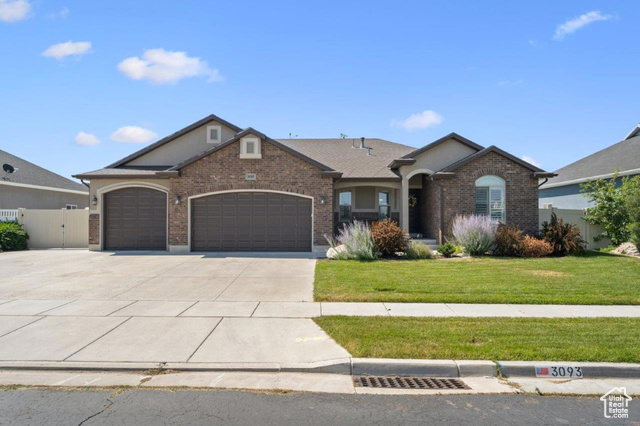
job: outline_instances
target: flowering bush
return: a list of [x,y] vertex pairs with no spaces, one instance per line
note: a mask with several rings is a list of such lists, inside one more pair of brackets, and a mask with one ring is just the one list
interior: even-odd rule
[[397,253],[406,251],[409,243],[410,238],[406,231],[400,228],[395,221],[391,221],[389,218],[382,221],[372,223],[371,232],[377,251],[383,256],[395,256]]
[[[379,255],[374,243],[370,228],[364,222],[354,221],[353,223],[347,224],[340,230],[335,240],[332,238],[327,238],[329,245],[336,250],[337,254],[334,258],[342,260],[346,259],[369,260],[377,259]],[[337,249],[338,244],[345,245],[343,250]]]
[[524,257],[538,258],[548,256],[553,252],[553,248],[551,244],[543,240],[530,236],[525,236],[522,242],[522,253]]
[[452,232],[455,239],[464,249],[469,255],[481,255],[491,251],[494,247],[495,236],[499,223],[487,216],[474,215],[466,216],[458,215],[454,220]]

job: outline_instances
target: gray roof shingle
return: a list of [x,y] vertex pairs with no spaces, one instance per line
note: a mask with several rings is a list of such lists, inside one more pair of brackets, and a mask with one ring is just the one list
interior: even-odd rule
[[345,138],[347,139],[277,139],[277,141],[339,172],[343,172],[342,178],[387,178],[398,179],[397,175],[388,168],[389,163],[393,160],[401,157],[415,150],[415,148],[381,139],[373,138],[365,138],[365,146],[372,148],[370,157],[366,149],[352,148],[352,144],[359,148],[361,139]]
[[558,176],[549,180],[547,184],[541,187],[543,189],[547,186],[584,179],[611,174],[617,169],[621,172],[637,169],[640,169],[640,135],[622,141],[581,159],[560,169],[555,172]]
[[69,179],[43,168],[5,151],[0,150],[0,165],[8,164],[17,169],[14,173],[6,175],[4,171],[0,168],[0,179],[4,179],[9,182],[62,189],[88,192],[88,188],[80,183],[75,182]]
[[129,167],[109,168],[105,168],[74,175],[74,177],[86,179],[101,177],[107,178],[111,177],[115,178],[122,177],[154,177],[158,171],[162,171],[167,169],[171,166],[159,166],[155,167],[141,167],[137,168]]

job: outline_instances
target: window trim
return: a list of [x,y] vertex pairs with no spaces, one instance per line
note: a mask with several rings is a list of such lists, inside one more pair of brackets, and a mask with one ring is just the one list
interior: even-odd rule
[[[474,186],[474,211],[477,215],[478,213],[476,208],[477,204],[477,194],[475,190],[478,188],[487,188],[487,212],[486,216],[492,217],[491,191],[496,189],[501,191],[501,200],[502,208],[500,209],[501,215],[501,219],[496,219],[505,224],[507,219],[506,204],[506,181],[499,176],[493,175],[485,175],[480,177],[475,181]],[[495,184],[485,185],[478,185],[478,181],[482,179],[488,177],[497,178],[500,182],[499,186]]]
[[[353,192],[350,188],[349,190],[338,190],[338,222],[351,222],[353,217]],[[349,192],[349,204],[343,204],[341,201],[341,194]],[[342,207],[348,207],[349,207],[348,217],[342,217]]]
[[[260,138],[256,137],[247,137],[241,139],[240,144],[240,159],[262,159],[261,148],[261,142]],[[247,142],[253,142],[255,147],[255,153],[247,153]]]
[[[222,126],[220,125],[208,125],[206,128],[206,140],[208,144],[220,144],[222,141]],[[217,140],[211,139],[210,135],[211,135],[210,129],[217,129],[218,133],[218,138]]]
[[[379,189],[378,194],[378,220],[382,220],[387,219],[391,217],[391,208],[390,195],[390,191],[380,191]],[[380,204],[380,194],[386,194],[387,199],[386,204]],[[382,208],[385,208],[387,210],[386,217],[382,218]]]

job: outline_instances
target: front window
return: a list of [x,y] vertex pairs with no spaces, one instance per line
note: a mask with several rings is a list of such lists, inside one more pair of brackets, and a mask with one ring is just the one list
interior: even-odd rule
[[379,192],[378,208],[379,210],[379,220],[384,220],[390,217],[390,213],[389,192]]
[[350,222],[352,218],[352,195],[351,191],[344,191],[339,193],[339,222]]
[[69,210],[75,210],[77,209],[77,205],[67,204],[66,205],[66,209]]
[[500,177],[491,175],[487,175],[476,180],[475,185],[475,213],[479,215],[484,215],[489,216],[493,219],[498,221],[505,222],[506,218],[505,212],[506,208],[505,197],[505,181]]

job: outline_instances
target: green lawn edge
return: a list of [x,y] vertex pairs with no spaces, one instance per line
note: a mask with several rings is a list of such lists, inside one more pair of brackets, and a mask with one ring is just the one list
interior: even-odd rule
[[640,259],[591,251],[585,255],[556,258],[530,259],[485,257],[450,260],[382,260],[370,262],[323,260],[318,261],[315,269],[314,300],[324,302],[401,302],[424,303],[466,303],[559,304],[640,305]]
[[559,361],[640,363],[640,318],[431,318],[361,317],[330,316],[313,319],[323,330],[354,357],[371,358],[432,359],[512,361]]

